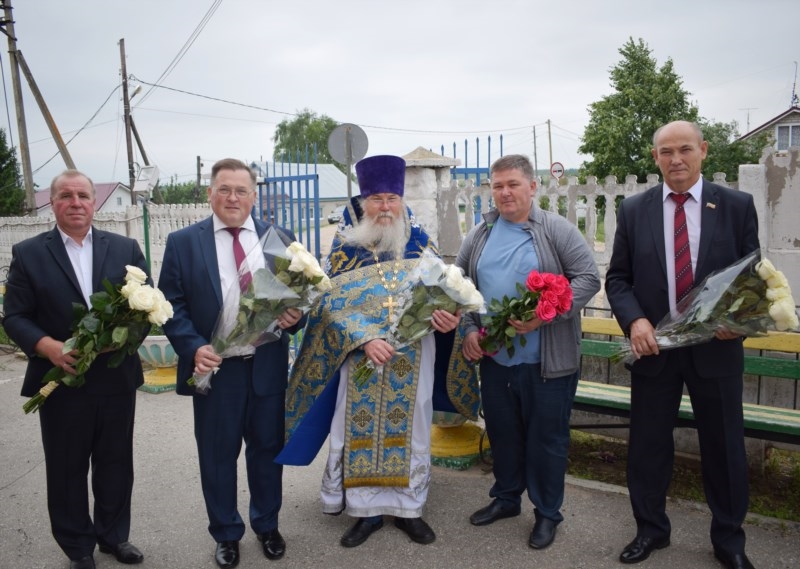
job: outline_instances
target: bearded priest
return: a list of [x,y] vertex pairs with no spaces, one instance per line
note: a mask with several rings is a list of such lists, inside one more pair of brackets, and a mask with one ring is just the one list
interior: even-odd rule
[[[440,310],[433,311],[432,326],[435,331],[407,347],[397,348],[387,341],[390,328],[399,316],[398,297],[412,284],[407,276],[427,248],[437,253],[434,243],[417,222],[404,200],[405,160],[395,156],[375,156],[360,161],[355,165],[361,197],[353,197],[340,222],[325,267],[333,286],[310,313],[302,344],[292,371],[287,396],[287,445],[277,460],[283,464],[304,465],[311,463],[330,433],[329,452],[323,476],[321,494],[323,512],[334,516],[344,512],[357,519],[339,541],[343,547],[359,546],[384,525],[383,515],[394,516],[394,525],[419,544],[429,544],[435,540],[434,530],[421,518],[431,479],[430,434],[433,408],[476,418],[479,399],[475,370],[462,357],[459,315]],[[355,381],[354,369],[367,358],[373,369],[369,379]]]

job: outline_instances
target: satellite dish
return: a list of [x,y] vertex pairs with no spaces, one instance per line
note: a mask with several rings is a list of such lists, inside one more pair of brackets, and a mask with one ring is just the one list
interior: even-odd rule
[[329,153],[333,159],[347,167],[347,185],[348,199],[352,198],[351,177],[350,173],[352,164],[365,156],[367,151],[368,145],[367,137],[363,130],[357,125],[348,123],[344,123],[336,127],[331,133],[328,138],[328,149]]

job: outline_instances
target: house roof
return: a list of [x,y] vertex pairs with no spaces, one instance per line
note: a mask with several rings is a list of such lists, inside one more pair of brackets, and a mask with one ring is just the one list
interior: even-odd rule
[[738,140],[744,140],[772,127],[776,124],[795,114],[797,115],[796,119],[800,120],[800,107],[794,105],[787,110],[747,133],[741,136]]
[[[114,191],[119,187],[127,191],[130,189],[126,185],[118,182],[112,183],[95,183],[96,205],[95,209],[99,211]],[[38,210],[50,205],[50,187],[46,188],[35,192],[36,206]]]
[[[316,164],[316,172],[319,177],[319,191],[321,199],[347,199],[347,177],[335,164]],[[255,163],[256,169],[263,173],[267,178],[274,177],[314,174],[314,165],[297,164],[273,162],[263,162],[259,164]],[[353,179],[351,187],[354,196],[359,193],[357,182]]]

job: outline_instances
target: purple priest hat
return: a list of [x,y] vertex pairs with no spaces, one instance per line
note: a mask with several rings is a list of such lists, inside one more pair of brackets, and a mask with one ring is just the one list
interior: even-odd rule
[[373,194],[382,193],[392,193],[403,197],[404,191],[405,161],[400,157],[388,155],[379,155],[363,159],[356,163],[355,167],[361,196],[366,197]]

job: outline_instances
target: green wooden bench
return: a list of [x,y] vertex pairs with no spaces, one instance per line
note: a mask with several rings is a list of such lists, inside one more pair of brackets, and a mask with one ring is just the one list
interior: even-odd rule
[[[754,355],[745,352],[745,374],[796,381],[795,394],[800,387],[800,333],[771,333],[766,337],[747,338],[743,344],[746,349],[769,353],[771,355]],[[743,403],[745,435],[749,437],[800,445],[800,409],[789,409],[751,403]],[[573,408],[578,410],[620,417],[630,417],[630,387],[608,384],[595,381],[581,380],[578,386]],[[607,359],[614,353],[623,334],[616,321],[610,318],[586,317],[581,319],[583,334],[599,335],[607,338],[601,340],[589,338],[582,339],[582,355]],[[694,417],[689,397],[683,395],[677,420],[677,426],[694,427]],[[623,424],[615,423],[602,425],[588,424],[572,426],[579,428],[589,428],[628,427]],[[794,357],[775,357],[772,352],[783,352]]]

